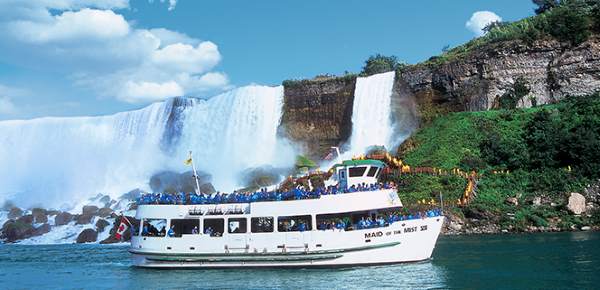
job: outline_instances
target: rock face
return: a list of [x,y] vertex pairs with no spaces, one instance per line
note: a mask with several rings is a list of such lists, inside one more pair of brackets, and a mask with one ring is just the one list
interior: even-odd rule
[[568,210],[572,212],[574,214],[579,215],[586,211],[586,204],[585,197],[579,193],[574,192],[570,194],[570,195],[567,206]]
[[34,219],[34,223],[46,223],[48,220],[47,216],[47,212],[45,209],[39,208],[35,208],[33,209],[32,210],[32,214]]
[[108,207],[104,207],[104,208],[99,209],[98,214],[99,217],[109,217],[113,212],[113,210],[112,209]]
[[[537,104],[549,103],[566,97],[592,94],[600,89],[600,37],[595,36],[575,48],[554,40],[542,40],[529,45],[519,41],[510,41],[491,44],[475,50],[467,57],[450,61],[439,65],[418,65],[407,68],[401,74],[400,78],[406,82],[418,99],[427,98],[438,104],[445,104],[452,110],[485,110],[493,107],[499,97],[511,87],[517,78],[521,77],[528,81],[532,96],[536,97]],[[531,100],[527,97],[518,103],[522,107],[531,106]]]
[[98,232],[93,229],[85,229],[79,234],[76,240],[77,243],[85,243],[94,242],[96,241],[98,236]]
[[312,80],[298,81],[291,84],[284,84],[284,101],[281,131],[283,135],[304,147],[304,152],[308,152],[314,158],[322,157],[330,146],[338,146],[349,138],[352,129],[351,124],[356,79],[352,77],[341,77],[339,78],[327,78]]
[[110,223],[107,221],[103,219],[99,219],[96,223],[95,225],[98,232],[102,232]]
[[19,240],[26,239],[32,237],[41,235],[49,232],[51,228],[49,224],[44,224],[35,228],[30,222],[29,224],[27,219],[20,219],[18,220],[10,220],[5,223],[2,227],[1,232],[0,239],[5,240],[8,242],[14,242]]
[[58,226],[66,225],[67,224],[73,220],[73,215],[67,212],[61,212],[57,214],[55,218],[55,225]]

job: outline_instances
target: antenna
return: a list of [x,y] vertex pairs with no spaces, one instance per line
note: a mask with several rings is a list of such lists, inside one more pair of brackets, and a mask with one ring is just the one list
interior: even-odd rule
[[189,151],[189,159],[191,163],[191,165],[193,169],[193,178],[195,179],[196,189],[196,194],[200,194],[199,181],[198,182],[199,177],[198,177],[196,169],[194,163],[192,155],[192,151]]

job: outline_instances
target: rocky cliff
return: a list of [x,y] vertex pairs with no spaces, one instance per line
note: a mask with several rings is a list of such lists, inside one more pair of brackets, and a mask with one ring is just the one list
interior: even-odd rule
[[284,83],[284,103],[281,127],[282,134],[302,147],[303,151],[314,158],[322,157],[330,146],[337,146],[346,141],[351,133],[351,123],[356,77],[342,77],[340,78],[320,78],[313,80],[296,81]]
[[[400,78],[406,82],[417,99],[428,98],[435,103],[447,105],[451,110],[463,110],[478,111],[492,108],[499,97],[512,86],[518,77],[526,80],[531,91],[530,96],[535,98],[537,104],[551,103],[567,96],[589,95],[600,89],[600,37],[596,36],[575,47],[551,39],[537,41],[529,45],[519,41],[511,41],[489,44],[472,52],[467,56],[435,65],[420,64],[408,67],[400,73]],[[531,107],[531,99],[527,97],[518,102],[520,107]]]
[[[412,99],[416,101],[421,117],[426,120],[440,112],[455,111],[473,111],[486,110],[497,106],[498,98],[513,86],[518,77],[525,79],[531,92],[519,101],[519,107],[530,107],[534,98],[537,104],[553,103],[567,96],[588,95],[600,90],[600,36],[595,36],[575,47],[551,39],[541,40],[528,44],[518,41],[508,41],[489,44],[456,58],[442,62],[429,62],[408,66],[397,73],[392,102],[394,117],[408,128],[395,128],[400,135],[410,133],[410,129],[416,125],[410,118],[414,111]],[[329,147],[343,145],[351,134],[355,77],[348,76],[337,78],[319,78],[311,80],[284,82],[285,92],[285,102],[281,130],[288,138],[302,145],[305,152],[312,157],[322,157]]]

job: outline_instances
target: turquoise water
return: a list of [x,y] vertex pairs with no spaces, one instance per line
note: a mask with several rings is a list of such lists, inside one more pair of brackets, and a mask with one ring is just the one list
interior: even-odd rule
[[441,237],[432,260],[427,262],[376,267],[363,267],[343,269],[249,270],[150,270],[131,267],[128,258],[127,248],[123,246],[80,245],[52,245],[46,246],[0,245],[0,288],[7,289],[185,289],[193,288],[226,289],[252,288],[259,289],[413,289],[597,289],[600,284],[600,233],[579,232],[571,233],[482,236]]

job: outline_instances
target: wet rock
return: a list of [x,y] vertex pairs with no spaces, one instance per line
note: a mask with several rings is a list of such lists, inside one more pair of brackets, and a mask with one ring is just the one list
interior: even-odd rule
[[139,189],[134,189],[120,196],[122,197],[118,198],[121,200],[135,200],[143,194],[145,193],[141,190]]
[[518,199],[515,197],[508,197],[507,199],[506,197],[505,203],[510,205],[517,206],[519,205]]
[[99,209],[97,215],[100,217],[109,217],[113,212],[113,210],[112,209],[108,207],[104,207],[104,208]]
[[62,212],[58,214],[57,214],[55,218],[55,225],[58,226],[66,225],[67,224],[73,220],[73,215],[67,212]]
[[586,204],[585,197],[579,193],[573,192],[572,192],[569,197],[567,206],[568,210],[572,212],[573,214],[578,215],[582,214],[586,209]]
[[16,241],[28,238],[32,236],[36,233],[36,228],[30,223],[26,223],[22,221],[16,220],[9,220],[3,225],[2,230],[0,235],[0,239],[4,240],[7,242],[16,242]]
[[98,236],[98,232],[93,229],[85,229],[79,234],[76,240],[77,243],[85,243],[94,242],[96,241]]
[[86,205],[88,206],[84,206],[82,210],[82,215],[94,216],[98,214],[99,208],[96,206],[90,205]]
[[45,234],[51,231],[51,227],[49,224],[45,223],[44,224],[36,228],[35,229],[33,235],[33,236],[37,236]]
[[91,215],[85,215],[81,214],[83,215],[78,215],[74,216],[74,220],[76,221],[76,224],[88,224],[92,222],[93,216]]
[[98,219],[98,220],[95,225],[98,232],[100,232],[104,231],[105,228],[111,224],[107,221],[103,219]]
[[33,222],[36,223],[48,223],[47,212],[45,209],[39,208],[34,208],[33,210],[32,208]]
[[591,229],[591,227],[589,226],[582,226],[581,229],[583,231],[590,231]]
[[12,207],[9,212],[7,217],[10,219],[15,219],[20,217],[23,215],[23,211],[20,208],[16,207]]
[[25,215],[18,218],[17,221],[24,224],[32,224],[33,222],[33,215],[29,214],[30,215]]

